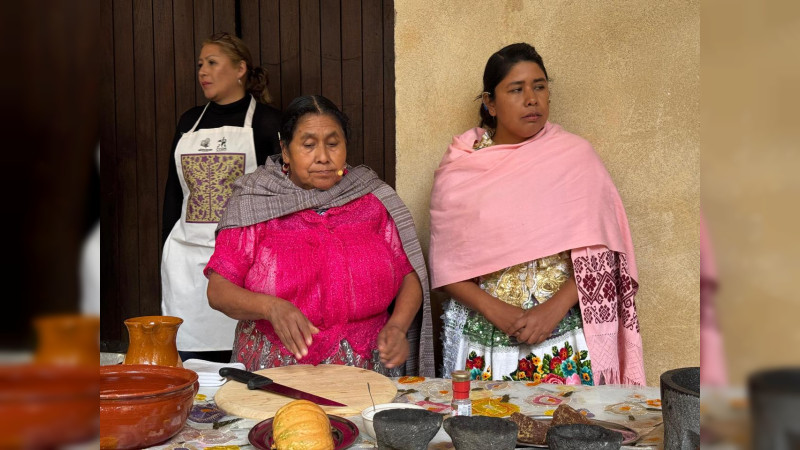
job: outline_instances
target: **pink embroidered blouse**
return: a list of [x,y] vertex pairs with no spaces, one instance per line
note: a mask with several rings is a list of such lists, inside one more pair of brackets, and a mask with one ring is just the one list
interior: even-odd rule
[[[345,338],[359,355],[369,358],[376,345],[377,335],[389,318],[387,308],[395,297],[404,277],[413,270],[405,254],[394,222],[381,202],[371,193],[340,207],[331,208],[321,213],[305,210],[250,226],[222,230],[217,236],[215,250],[204,271],[207,277],[211,269],[231,282],[254,292],[270,294],[291,302],[321,331],[314,336],[307,356],[303,358],[302,363],[317,364],[338,351],[340,341]],[[285,356],[290,354],[280,342],[269,321],[260,319],[256,325]]]

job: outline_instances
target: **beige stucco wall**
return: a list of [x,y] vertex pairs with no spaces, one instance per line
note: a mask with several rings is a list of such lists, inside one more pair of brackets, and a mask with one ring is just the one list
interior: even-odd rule
[[488,56],[505,45],[523,40],[534,45],[542,55],[551,79],[551,121],[589,140],[601,156],[617,186],[627,211],[636,251],[641,286],[637,300],[644,347],[648,384],[657,386],[660,373],[671,368],[699,364],[699,256],[698,245],[699,201],[699,156],[700,22],[698,1],[625,2],[617,1],[592,2],[524,0],[489,1],[469,0],[395,0],[396,26],[397,190],[412,211],[425,250],[429,240],[429,198],[433,174],[452,136],[476,125],[478,102],[472,101],[480,92],[483,69]]
[[737,0],[703,3],[703,100],[702,139],[703,209],[714,248],[719,276],[719,291],[715,301],[718,321],[723,335],[730,384],[743,385],[751,372],[774,366],[800,366],[800,303],[797,292],[800,246],[798,235],[800,228],[800,178],[797,171],[800,166],[800,128],[797,123],[800,100],[800,61],[795,57],[800,39],[800,3],[785,1],[755,2]]

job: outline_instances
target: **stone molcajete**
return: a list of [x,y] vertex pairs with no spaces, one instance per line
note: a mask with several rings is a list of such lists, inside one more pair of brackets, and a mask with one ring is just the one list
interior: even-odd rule
[[479,416],[456,416],[445,420],[444,429],[451,437],[455,450],[511,450],[516,449],[518,429],[517,424],[509,420],[495,417]]
[[661,375],[660,380],[662,407],[662,412],[664,423],[664,450],[692,450],[699,448],[700,442],[700,367],[687,367],[667,371]]
[[391,409],[377,412],[373,419],[378,448],[384,450],[425,450],[442,425],[443,415],[423,409]]
[[800,368],[776,368],[759,371],[750,376],[748,380],[748,390],[751,413],[753,420],[753,429],[759,431],[753,434],[752,447],[757,450],[764,449],[787,450],[800,448],[800,420],[798,416],[800,409]]

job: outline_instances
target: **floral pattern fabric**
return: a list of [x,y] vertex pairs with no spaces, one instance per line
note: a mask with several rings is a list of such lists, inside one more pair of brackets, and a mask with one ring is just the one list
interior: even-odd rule
[[181,163],[183,167],[183,176],[189,190],[189,195],[186,207],[186,221],[193,223],[218,223],[226,204],[232,193],[233,181],[245,173],[245,154],[235,153],[213,154],[190,154],[181,156]]

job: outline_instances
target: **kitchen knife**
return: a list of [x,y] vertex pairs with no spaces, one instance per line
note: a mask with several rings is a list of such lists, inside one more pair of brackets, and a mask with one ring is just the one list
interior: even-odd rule
[[229,367],[224,367],[219,369],[219,375],[223,377],[228,377],[234,380],[247,384],[248,389],[252,390],[259,389],[291,398],[308,400],[317,404],[327,406],[346,407],[347,405],[337,402],[287,386],[273,382],[273,380],[267,377],[247,371]]

